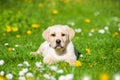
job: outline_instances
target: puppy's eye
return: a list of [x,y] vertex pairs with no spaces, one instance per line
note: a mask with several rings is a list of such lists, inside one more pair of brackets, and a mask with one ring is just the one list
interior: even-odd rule
[[51,34],[51,36],[55,37],[56,35],[55,34]]
[[61,34],[61,36],[65,36],[65,34]]

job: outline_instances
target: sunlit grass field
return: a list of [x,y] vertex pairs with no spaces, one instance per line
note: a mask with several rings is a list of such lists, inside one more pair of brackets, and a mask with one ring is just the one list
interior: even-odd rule
[[[106,0],[51,0],[1,0],[0,3],[0,80],[56,80],[120,80],[120,1],[114,0],[116,1]],[[46,28],[56,24],[60,24],[67,25],[74,29],[76,33],[75,37],[72,40],[77,50],[81,53],[75,65],[76,66],[69,66],[68,63],[62,62],[57,63],[52,65],[47,65],[43,63],[43,58],[41,55],[35,56],[29,53],[37,50],[40,45],[44,40],[41,34]]]

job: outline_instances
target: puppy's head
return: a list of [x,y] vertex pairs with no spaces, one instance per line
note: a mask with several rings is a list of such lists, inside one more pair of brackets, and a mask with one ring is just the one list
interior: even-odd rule
[[65,49],[67,45],[74,36],[75,33],[74,30],[69,27],[65,25],[55,25],[53,26],[52,26],[48,28],[44,31],[42,35],[45,40],[48,41],[51,47],[57,50],[61,49]]

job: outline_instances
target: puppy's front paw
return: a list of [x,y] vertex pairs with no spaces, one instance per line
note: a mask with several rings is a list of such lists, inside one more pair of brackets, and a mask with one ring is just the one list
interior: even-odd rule
[[50,65],[55,63],[56,62],[55,59],[49,56],[50,57],[46,56],[48,57],[44,57],[43,62],[46,64],[50,64]]
[[42,53],[34,52],[30,52],[31,55],[37,55]]
[[75,62],[75,60],[71,58],[67,59],[66,62],[68,62],[70,66],[74,66]]

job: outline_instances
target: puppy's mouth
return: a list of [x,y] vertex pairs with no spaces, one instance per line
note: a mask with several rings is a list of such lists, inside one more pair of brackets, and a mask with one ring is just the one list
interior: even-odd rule
[[64,48],[61,44],[57,44],[55,47],[55,49],[59,49]]

